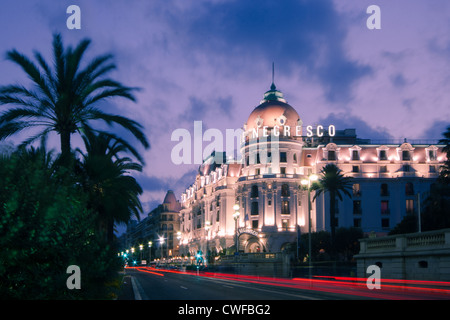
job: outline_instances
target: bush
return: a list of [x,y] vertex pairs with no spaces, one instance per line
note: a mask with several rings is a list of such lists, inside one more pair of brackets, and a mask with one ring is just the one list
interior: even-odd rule
[[[0,173],[2,177],[0,181],[0,248],[0,299],[87,299],[106,298],[108,293],[105,283],[110,282],[116,277],[119,264],[117,255],[112,248],[103,243],[100,236],[94,232],[95,213],[87,209],[87,196],[77,185],[66,170],[52,168],[45,152],[22,150],[0,160]],[[79,265],[81,272],[81,290],[69,290],[66,284],[67,278],[71,275],[66,272],[68,265]]]

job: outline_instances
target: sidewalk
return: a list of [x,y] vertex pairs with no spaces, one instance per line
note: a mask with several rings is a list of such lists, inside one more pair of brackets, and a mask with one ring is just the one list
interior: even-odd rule
[[135,300],[133,286],[130,275],[126,275],[123,277],[123,281],[121,285],[119,294],[117,300]]

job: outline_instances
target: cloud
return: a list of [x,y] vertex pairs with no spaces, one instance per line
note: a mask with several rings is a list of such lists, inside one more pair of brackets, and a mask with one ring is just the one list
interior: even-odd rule
[[254,68],[258,60],[263,60],[269,66],[274,60],[278,72],[288,76],[300,67],[308,74],[296,76],[308,77],[317,81],[323,86],[328,101],[348,101],[351,97],[352,85],[361,78],[371,73],[371,67],[348,59],[343,43],[347,34],[332,2],[327,0],[302,1],[286,0],[281,3],[265,0],[257,3],[245,1],[209,2],[191,8],[181,20],[179,15],[173,13],[169,18],[176,29],[187,34],[183,38],[187,54],[194,61],[201,56],[227,58],[229,69],[241,72],[255,72]]
[[359,138],[366,139],[392,139],[392,136],[388,133],[386,129],[381,127],[374,128],[369,124],[367,122],[356,116],[350,115],[346,113],[330,113],[327,117],[320,119],[319,123],[326,125],[331,124],[335,125],[337,130],[350,129],[356,129],[356,133]]

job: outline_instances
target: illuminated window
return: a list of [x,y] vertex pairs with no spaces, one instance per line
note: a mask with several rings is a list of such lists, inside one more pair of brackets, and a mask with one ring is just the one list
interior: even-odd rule
[[414,211],[414,200],[410,199],[407,199],[406,202],[406,213],[408,214],[412,214]]
[[352,150],[352,160],[360,160],[359,151],[357,150]]
[[284,200],[283,199],[282,204],[281,210],[282,208],[281,214],[290,214],[289,202],[288,200]]
[[353,190],[353,196],[361,196],[361,192],[360,185],[361,184],[355,183],[352,188]]

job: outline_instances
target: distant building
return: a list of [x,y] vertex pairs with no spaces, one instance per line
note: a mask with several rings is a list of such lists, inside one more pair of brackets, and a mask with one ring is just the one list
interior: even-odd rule
[[[301,189],[301,180],[318,173],[328,163],[335,163],[347,177],[354,177],[352,196],[336,202],[337,227],[360,227],[365,232],[386,233],[403,219],[405,215],[414,213],[418,206],[418,194],[426,195],[438,175],[439,169],[447,157],[442,151],[443,146],[431,141],[395,141],[373,142],[369,139],[358,139],[354,129],[338,130],[332,128],[312,127],[314,134],[309,136],[295,133],[306,131],[302,121],[296,110],[286,102],[281,92],[273,85],[259,105],[252,111],[243,127],[245,135],[240,151],[242,161],[238,163],[222,163],[216,159],[225,159],[225,154],[214,153],[201,165],[195,180],[181,196],[180,225],[182,254],[194,254],[199,250],[213,254],[234,251],[237,238],[240,252],[280,252],[297,240],[298,228],[303,233],[308,232],[308,202],[307,191]],[[328,192],[312,201],[311,216],[311,227],[313,231],[330,230],[330,224]],[[238,210],[233,209],[235,205],[239,206]]]
[[[160,258],[169,258],[179,255],[179,241],[177,238],[177,232],[179,232],[179,214],[181,206],[173,191],[169,190],[166,194],[162,203],[150,212],[146,218],[139,222],[132,220],[128,225],[126,236],[126,248],[134,247],[136,251],[139,250],[139,245],[143,245],[144,249],[144,257],[153,259]],[[151,247],[148,246],[151,241]]]

